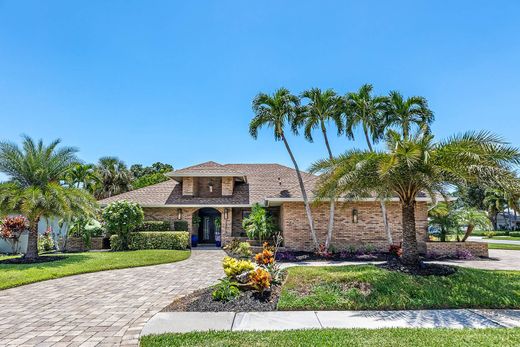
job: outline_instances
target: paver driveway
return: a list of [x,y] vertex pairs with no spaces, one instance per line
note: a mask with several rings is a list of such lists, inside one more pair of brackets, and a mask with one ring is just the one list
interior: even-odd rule
[[222,250],[209,250],[195,249],[188,260],[169,264],[85,274],[46,281],[0,291],[0,346],[12,345],[41,346],[98,346],[121,345],[136,346],[143,326],[152,316],[171,302],[173,298],[213,284],[223,275],[221,261],[225,254]]

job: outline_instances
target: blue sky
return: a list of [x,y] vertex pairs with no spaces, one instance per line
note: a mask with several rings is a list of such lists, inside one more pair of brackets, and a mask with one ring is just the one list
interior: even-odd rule
[[[170,163],[177,168],[208,160],[222,162],[275,162],[291,165],[282,143],[274,141],[271,131],[261,131],[256,142],[248,135],[248,123],[252,116],[251,101],[259,91],[270,92],[283,85],[295,93],[311,87],[333,88],[342,94],[356,89],[364,83],[372,83],[380,95],[395,89],[406,95],[425,95],[436,116],[434,131],[439,137],[470,129],[487,129],[500,134],[520,147],[518,102],[520,90],[520,1],[234,1],[93,1],[36,1],[0,0],[0,140],[19,141],[21,133],[49,141],[59,136],[65,144],[78,147],[80,157],[88,163],[106,155],[117,156],[128,164],[160,161]],[[300,138],[289,138],[300,165],[305,169],[313,161],[326,155],[323,143],[318,135],[313,145]],[[352,147],[363,147],[361,137],[355,142],[333,136],[333,150],[338,153]]]

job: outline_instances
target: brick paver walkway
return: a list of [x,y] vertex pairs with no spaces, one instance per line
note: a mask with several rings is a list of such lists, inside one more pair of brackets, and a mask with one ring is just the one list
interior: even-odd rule
[[137,346],[139,335],[145,323],[155,314],[171,302],[174,298],[214,284],[223,275],[221,261],[225,254],[220,250],[194,250],[188,260],[176,263],[79,275],[36,283],[6,290],[0,291],[0,346],[22,345],[29,346]]

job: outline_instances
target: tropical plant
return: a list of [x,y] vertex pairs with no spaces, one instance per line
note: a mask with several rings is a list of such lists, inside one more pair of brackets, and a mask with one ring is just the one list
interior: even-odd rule
[[[308,141],[313,142],[312,133],[314,129],[320,129],[324,139],[329,158],[333,157],[327,134],[327,123],[333,122],[336,127],[337,134],[341,135],[343,131],[343,123],[342,119],[343,105],[343,100],[331,88],[323,92],[318,88],[313,88],[303,92],[300,97],[307,102],[307,103],[296,116],[293,122],[293,131],[297,133],[300,127],[304,127],[304,136]],[[325,243],[325,248],[329,247],[332,236],[334,220],[335,206],[335,198],[333,195],[330,200],[330,206],[329,221]]]
[[256,202],[252,207],[251,213],[247,217],[242,220],[242,225],[247,234],[250,239],[257,239],[261,241],[267,239],[273,235],[277,231],[276,225],[273,220],[271,216],[267,213],[266,209]]
[[455,212],[455,218],[459,226],[467,226],[463,237],[461,241],[464,243],[471,234],[475,228],[482,230],[490,230],[492,226],[490,222],[486,213],[482,211],[478,210],[474,208],[464,208]]
[[414,128],[418,128],[423,133],[430,133],[430,124],[433,122],[434,118],[433,112],[428,108],[428,104],[425,98],[417,96],[413,96],[405,99],[398,91],[391,91],[385,100],[384,107],[384,116],[387,124],[394,126],[401,131],[404,140],[408,140],[410,136],[414,133]]
[[264,293],[264,291],[270,288],[272,279],[270,273],[266,270],[262,268],[258,268],[250,272],[250,278],[249,276],[250,281],[249,283],[252,288],[262,294]]
[[140,164],[135,164],[130,167],[130,170],[134,178],[138,179],[145,176],[159,173],[162,174],[173,171],[173,166],[169,164],[165,164],[160,162],[156,162],[150,166],[144,167]]
[[212,297],[214,300],[227,302],[239,296],[240,292],[235,282],[231,282],[228,277],[220,279],[218,284],[214,286],[214,290],[212,293]]
[[[346,133],[349,138],[354,139],[354,128],[361,126],[364,134],[367,146],[370,152],[374,152],[373,145],[379,142],[384,136],[388,123],[383,115],[385,109],[386,97],[372,95],[373,87],[371,84],[365,84],[356,92],[350,92],[345,97],[345,107],[344,114],[346,114]],[[384,229],[387,236],[388,242],[392,246],[393,240],[391,230],[388,221],[385,199],[388,198],[379,191],[381,209]]]
[[254,265],[251,261],[245,260],[239,260],[232,257],[225,257],[223,260],[223,268],[226,275],[231,278],[235,278],[242,273],[250,271],[254,269]]
[[251,245],[247,242],[240,242],[236,250],[236,253],[243,257],[250,257],[252,253],[251,249]]
[[71,166],[65,177],[65,180],[68,185],[78,188],[82,188],[92,193],[95,191],[96,187],[100,182],[100,178],[98,176],[94,164],[89,164],[75,163],[71,165]]
[[455,203],[458,207],[463,207],[474,208],[478,210],[485,210],[487,209],[484,203],[486,188],[476,184],[463,184],[458,187],[454,195],[457,199]]
[[72,163],[79,162],[75,155],[77,150],[71,147],[58,147],[60,140],[56,140],[45,146],[42,140],[36,143],[29,136],[24,136],[22,148],[15,144],[7,142],[0,142],[0,171],[6,174],[9,178],[8,182],[0,184],[0,210],[3,214],[14,213],[24,215],[28,220],[28,246],[24,257],[28,259],[34,259],[38,257],[38,224],[41,218],[60,217],[68,217],[76,215],[93,215],[97,207],[96,201],[85,190],[59,184],[66,176]]
[[449,204],[445,202],[439,202],[435,207],[428,211],[429,225],[439,230],[438,234],[441,242],[445,242],[447,235],[453,232],[457,231],[459,225],[454,212]]
[[454,136],[442,142],[435,142],[433,135],[422,131],[411,137],[403,137],[391,129],[387,135],[387,151],[376,151],[352,150],[332,159],[324,159],[313,164],[311,172],[322,172],[317,188],[317,197],[326,199],[334,188],[336,195],[368,196],[375,191],[398,196],[401,204],[403,231],[403,255],[400,260],[407,265],[417,265],[419,261],[416,235],[415,212],[416,197],[422,192],[427,192],[434,201],[437,194],[447,195],[449,187],[466,182],[493,184],[503,184],[507,182],[516,182],[516,177],[512,171],[513,165],[520,163],[520,152],[515,148],[510,146],[500,138],[487,132],[470,132]]
[[11,245],[12,253],[15,254],[19,252],[19,240],[21,236],[27,229],[29,224],[27,219],[23,216],[8,216],[1,221],[0,228],[0,238],[6,241]]
[[267,243],[263,243],[263,251],[255,255],[255,260],[258,265],[266,265],[271,264],[275,262],[275,257],[274,253],[270,248]]
[[144,215],[142,208],[136,203],[124,200],[116,201],[109,204],[103,209],[102,216],[106,229],[112,234],[116,234],[119,238],[122,250],[129,250],[129,239],[130,233],[134,231],[143,223]]
[[54,246],[54,241],[51,235],[51,231],[47,229],[44,233],[39,235],[38,240],[38,249],[39,253],[46,252],[48,252],[54,250],[55,244]]
[[485,192],[485,196],[483,202],[484,206],[485,206],[488,212],[489,217],[494,229],[496,230],[498,229],[497,220],[498,213],[503,212],[507,204],[507,201],[505,196],[504,191],[498,188],[488,188]]
[[314,223],[302,175],[285,135],[285,126],[293,124],[295,118],[300,111],[299,101],[298,97],[294,96],[285,88],[280,88],[274,94],[270,95],[263,93],[259,93],[253,101],[252,105],[255,116],[250,122],[249,131],[251,136],[256,139],[260,128],[265,126],[269,128],[273,128],[275,141],[283,141],[287,151],[293,163],[296,173],[304,203],[310,231],[313,242],[316,249],[318,248],[318,242],[314,227]]
[[90,218],[86,218],[79,216],[81,217],[76,217],[71,219],[70,223],[70,227],[68,232],[68,236],[77,237],[81,238],[84,244],[87,248],[91,248],[91,241],[94,233],[101,229],[101,224],[97,220]]
[[168,180],[168,176],[167,178],[163,173],[151,173],[153,174],[148,174],[140,177],[136,179],[132,182],[132,189],[139,189],[145,187],[163,182]]
[[100,182],[97,186],[94,194],[96,198],[101,199],[110,197],[131,190],[132,175],[126,166],[124,162],[115,157],[101,157],[96,167],[96,173],[99,178]]

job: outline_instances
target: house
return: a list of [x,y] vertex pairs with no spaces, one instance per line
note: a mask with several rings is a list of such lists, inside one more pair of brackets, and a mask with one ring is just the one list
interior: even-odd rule
[[[285,248],[293,250],[313,250],[313,244],[295,169],[277,164],[219,164],[211,161],[167,173],[170,180],[101,200],[99,204],[104,205],[117,200],[129,200],[141,205],[145,214],[145,220],[166,220],[172,223],[186,220],[190,234],[197,235],[201,243],[215,243],[220,237],[223,245],[233,239],[246,236],[242,227],[242,221],[249,213],[253,204],[258,203],[266,207],[282,231]],[[354,201],[339,200],[336,208],[333,238],[331,244],[337,249],[367,246],[386,250],[388,246],[379,201],[373,198]],[[422,196],[417,198],[416,211],[416,219],[419,248],[424,251],[427,238],[427,210],[429,198]],[[329,216],[329,202],[322,202],[311,205],[316,231],[321,244],[325,239]],[[400,241],[402,232],[401,210],[397,197],[387,202],[387,215],[395,243]],[[310,199],[318,177],[308,173],[302,172],[306,188]],[[195,216],[200,218],[200,224],[194,227]]]

